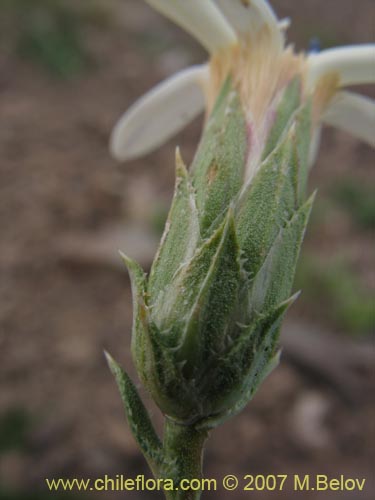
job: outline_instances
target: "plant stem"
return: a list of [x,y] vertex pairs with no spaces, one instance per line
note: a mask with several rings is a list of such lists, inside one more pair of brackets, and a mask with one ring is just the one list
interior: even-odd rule
[[[164,435],[164,452],[166,460],[168,464],[163,472],[163,476],[173,479],[176,488],[178,488],[181,480],[185,479],[189,481],[195,479],[200,481],[202,477],[203,446],[208,435],[207,431],[196,430],[194,426],[181,425],[167,418],[166,417]],[[201,490],[195,491],[191,489],[184,491],[181,489],[177,491],[165,491],[166,500],[198,500],[201,496]],[[195,487],[199,485],[197,481]],[[187,482],[184,483],[186,488]]]

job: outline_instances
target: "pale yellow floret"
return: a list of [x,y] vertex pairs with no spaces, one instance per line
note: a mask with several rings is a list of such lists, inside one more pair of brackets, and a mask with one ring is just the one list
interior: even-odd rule
[[[277,51],[273,45],[268,31],[265,29],[260,31],[256,41],[248,39],[242,39],[235,45],[216,53],[210,60],[210,77],[207,89],[207,105],[209,113],[213,106],[222,85],[229,75],[232,79],[233,85],[238,91],[245,110],[249,114],[256,125],[260,125],[271,104],[290,81],[297,76],[301,76],[302,88],[302,98],[307,98],[306,92],[306,79],[308,68],[307,59],[305,53],[297,54],[291,46],[282,51]],[[339,83],[339,74],[330,73],[325,75],[321,78],[313,91],[313,110],[314,120],[318,120],[324,110],[337,91]]]
[[314,90],[313,97],[313,119],[316,123],[320,119],[323,114],[340,88],[340,75],[336,72],[329,72],[321,77],[318,81]]

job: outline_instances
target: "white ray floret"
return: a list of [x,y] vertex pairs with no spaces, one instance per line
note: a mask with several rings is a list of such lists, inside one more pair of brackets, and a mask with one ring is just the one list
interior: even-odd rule
[[136,158],[150,152],[173,136],[182,128],[204,110],[205,102],[203,88],[208,77],[208,69],[206,65],[200,65],[183,70],[155,87],[132,105],[130,109],[123,115],[117,123],[111,135],[110,148],[112,155],[117,159],[122,161]]
[[211,53],[236,43],[237,38],[235,33],[226,19],[221,12],[216,6],[212,0],[146,0],[150,5],[188,32],[198,41]]
[[375,44],[364,44],[364,45],[340,47],[332,49],[325,50],[318,54],[314,54],[309,57],[309,82],[312,87],[321,76],[330,72],[337,72],[340,77],[340,86],[354,85],[359,84],[375,83]]
[[280,20],[279,19],[278,26],[280,30],[286,32],[284,31],[288,30],[291,25],[291,19],[288,17],[287,17]]
[[309,156],[309,168],[311,168],[314,164],[315,163],[318,156],[321,142],[322,131],[322,127],[320,123],[313,132],[310,145]]
[[215,0],[218,5],[231,25],[240,36],[247,35],[255,38],[260,29],[267,27],[272,35],[273,40],[281,50],[284,43],[284,38],[277,17],[267,1],[263,0]]
[[327,124],[343,130],[375,147],[375,100],[352,92],[342,91],[336,95],[325,113],[323,117],[323,122]]
[[[136,158],[153,150],[174,135],[201,112],[205,106],[203,90],[209,79],[208,65],[201,65],[184,70],[160,84],[135,103],[122,117],[114,128],[111,138],[111,152],[118,160],[126,160]],[[250,38],[256,49],[256,42],[259,31],[265,28],[271,33],[274,48],[282,50],[284,46],[284,33],[289,24],[288,20],[279,20],[266,0],[145,0],[151,5],[192,35],[213,55],[222,48],[228,48],[242,39]],[[375,83],[375,44],[368,44],[330,49],[308,56],[307,82],[309,90],[313,92],[316,84],[322,76],[333,72],[338,74],[340,87],[359,84]],[[322,122],[338,127],[369,143],[374,145],[375,111],[375,103],[368,98],[346,92],[339,92],[333,100],[322,118]],[[315,158],[318,148],[321,126],[317,123],[317,131],[311,146],[311,161]]]

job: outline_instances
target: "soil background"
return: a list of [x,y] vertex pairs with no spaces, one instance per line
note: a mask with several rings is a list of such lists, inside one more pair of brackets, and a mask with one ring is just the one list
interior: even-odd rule
[[[139,96],[176,70],[205,60],[205,53],[194,41],[139,0],[59,2],[77,20],[72,29],[78,37],[76,59],[63,56],[56,71],[56,57],[49,58],[52,42],[32,46],[24,2],[15,13],[5,0],[0,3],[0,373],[0,499],[84,498],[77,491],[67,497],[47,491],[44,478],[94,478],[119,474],[132,478],[150,473],[127,427],[117,389],[102,354],[105,348],[137,379],[130,355],[132,309],[129,279],[116,250],[122,249],[149,267],[172,194],[174,181],[174,147],[179,144],[187,164],[193,156],[202,126],[201,118],[155,152],[142,159],[122,165],[112,160],[108,151],[108,136],[119,115]],[[205,476],[220,480],[227,474],[237,475],[243,487],[245,474],[304,474],[367,479],[364,492],[292,492],[290,478],[284,492],[218,491],[204,494],[206,499],[372,499],[371,470],[374,464],[373,347],[368,326],[356,334],[329,314],[335,307],[335,294],[326,300],[323,289],[313,298],[302,295],[285,322],[284,329],[319,337],[317,351],[309,350],[309,343],[285,351],[279,367],[266,381],[249,407],[212,434],[205,456]],[[332,201],[332,193],[341,179],[355,179],[365,188],[374,183],[373,150],[347,135],[331,128],[324,131],[320,155],[311,175],[310,186],[319,190],[311,231],[305,240],[304,255],[314,255],[335,264],[344,254],[368,298],[374,290],[373,233],[360,227],[348,211]],[[323,46],[370,42],[374,35],[375,5],[369,0],[274,0],[273,4],[280,17],[289,16],[294,20],[287,34],[299,49],[306,49],[315,36]],[[88,492],[85,498],[161,498],[156,492]],[[160,431],[161,414],[144,396]],[[51,9],[50,2],[40,2],[38,18],[43,28],[43,8]],[[329,359],[325,355],[325,335],[329,341]],[[375,98],[373,87],[360,89]]]

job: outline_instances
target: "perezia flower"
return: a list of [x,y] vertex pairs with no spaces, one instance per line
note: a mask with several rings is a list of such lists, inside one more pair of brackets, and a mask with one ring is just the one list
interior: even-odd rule
[[259,121],[259,115],[266,110],[252,143],[260,142],[275,118],[273,111],[284,88],[294,75],[302,77],[304,95],[316,95],[316,106],[315,127],[322,123],[339,128],[372,145],[375,143],[375,101],[359,94],[343,90],[346,86],[375,83],[375,44],[369,44],[339,47],[312,54],[295,54],[292,47],[285,46],[285,32],[290,20],[279,20],[266,0],[178,0],[146,0],[151,5],[193,35],[209,52],[210,60],[208,64],[190,67],[178,73],[160,84],[135,103],[119,121],[113,132],[111,140],[111,151],[118,160],[126,160],[138,157],[153,150],[176,133],[205,109],[209,112],[222,80],[229,72],[240,86],[249,124]]
[[[287,21],[279,21],[265,0],[147,0],[150,4],[191,33],[210,53],[210,63],[184,70],[158,86],[132,107],[119,122],[112,135],[111,148],[117,159],[129,159],[150,151],[176,132],[205,108],[206,122],[197,152],[188,172],[177,150],[175,193],[162,240],[148,277],[136,263],[124,257],[132,279],[134,310],[132,354],[141,380],[166,418],[163,444],[158,438],[134,386],[124,371],[110,358],[110,365],[118,382],[131,428],[155,475],[160,478],[172,478],[175,487],[184,479],[199,479],[202,448],[209,431],[240,411],[251,400],[262,381],[277,364],[279,331],[283,316],[296,297],[291,292],[296,264],[314,197],[306,198],[306,183],[310,166],[316,153],[321,123],[339,126],[371,144],[375,127],[375,106],[372,100],[342,90],[345,86],[375,82],[374,46],[368,45],[332,49],[316,54],[298,54],[284,43]],[[199,499],[199,492],[180,490],[165,493],[169,499]]]

